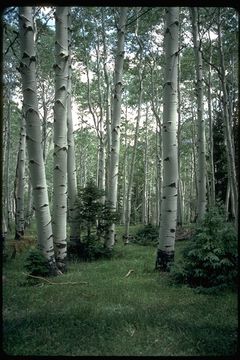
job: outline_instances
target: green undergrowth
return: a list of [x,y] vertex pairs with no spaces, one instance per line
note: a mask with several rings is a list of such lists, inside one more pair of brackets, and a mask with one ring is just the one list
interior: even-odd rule
[[[26,279],[23,266],[25,254],[21,254],[14,259],[5,263],[3,271],[5,278],[3,285],[3,350],[10,355],[102,356],[112,355],[129,356],[209,355],[233,355],[236,351],[237,335],[237,294],[227,289],[218,295],[200,294],[185,285],[173,285],[169,274],[154,271],[156,249],[152,246],[142,246],[135,244],[123,245],[121,238],[122,228],[118,226],[119,239],[115,247],[115,254],[111,259],[88,262],[73,261],[69,263],[68,272],[61,276],[47,279],[55,284],[40,280],[30,286]],[[187,242],[182,241],[176,244],[176,260]]]

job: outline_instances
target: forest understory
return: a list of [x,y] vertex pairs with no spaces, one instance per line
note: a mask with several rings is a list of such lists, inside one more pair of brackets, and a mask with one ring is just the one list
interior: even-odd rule
[[[200,356],[228,356],[236,354],[237,348],[237,292],[228,289],[216,294],[203,294],[185,285],[174,285],[169,273],[158,273],[151,262],[155,252],[154,246],[141,246],[137,244],[124,245],[120,240],[116,245],[116,253],[112,259],[89,262],[73,261],[69,263],[68,272],[60,277],[48,278],[52,284],[37,278],[32,284],[24,273],[23,264],[26,252],[19,255],[4,266],[3,273],[5,277],[3,284],[3,350],[10,355],[20,355],[111,356]],[[176,241],[176,255],[178,259],[182,250],[190,240]],[[124,228],[118,227],[117,232],[119,239],[123,235]],[[131,227],[131,233],[136,232],[136,227]]]

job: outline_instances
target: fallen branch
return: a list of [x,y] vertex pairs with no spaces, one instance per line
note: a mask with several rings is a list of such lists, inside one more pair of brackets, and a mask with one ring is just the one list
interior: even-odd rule
[[134,272],[134,270],[132,269],[128,271],[128,273],[123,277],[129,277],[132,272]]
[[63,285],[72,284],[70,285],[81,284],[88,284],[88,282],[55,282],[49,281],[49,280],[39,276],[35,276],[33,275],[27,274],[23,272],[23,274],[29,277],[39,279],[47,282],[48,283],[52,285],[58,284]]

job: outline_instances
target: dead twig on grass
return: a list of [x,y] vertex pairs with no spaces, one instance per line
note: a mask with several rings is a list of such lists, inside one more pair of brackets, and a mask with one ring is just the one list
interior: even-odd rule
[[39,279],[44,281],[52,285],[60,284],[61,285],[66,285],[70,284],[71,285],[84,284],[88,284],[88,282],[83,282],[85,281],[79,282],[53,282],[49,280],[44,278],[45,277],[36,276],[28,274],[27,274],[23,272],[23,274],[29,277]]
[[134,271],[133,269],[130,269],[126,275],[123,277],[129,277],[131,273],[135,272]]

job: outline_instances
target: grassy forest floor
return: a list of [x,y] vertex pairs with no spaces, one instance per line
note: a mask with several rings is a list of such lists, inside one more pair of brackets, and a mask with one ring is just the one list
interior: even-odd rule
[[[174,285],[168,273],[154,272],[155,248],[151,246],[143,246],[131,244],[125,247],[120,239],[115,246],[116,254],[111,260],[100,260],[93,262],[69,262],[69,271],[61,277],[52,278],[51,281],[60,284],[50,284],[40,281],[38,285],[32,286],[26,285],[23,266],[24,254],[19,255],[13,260],[7,260],[3,268],[5,279],[3,286],[3,350],[10,355],[63,355],[76,356],[133,355],[137,356],[152,355],[159,356],[176,355],[231,355],[237,352],[237,293],[227,290],[217,295],[201,294],[186,286]],[[180,251],[188,241],[177,241],[176,246],[176,262],[179,257]],[[118,226],[118,233],[122,233],[122,228]],[[128,270],[133,270],[127,278]],[[68,284],[73,282],[78,284]]]

